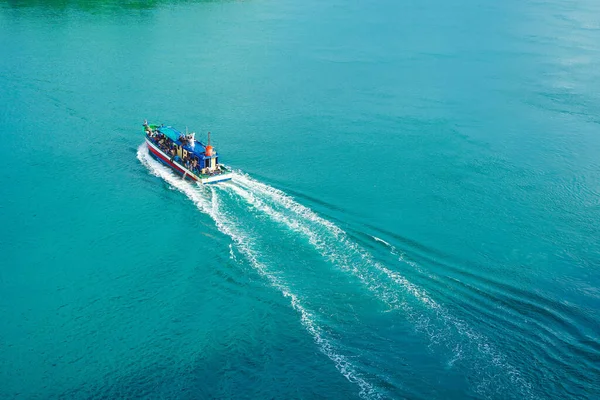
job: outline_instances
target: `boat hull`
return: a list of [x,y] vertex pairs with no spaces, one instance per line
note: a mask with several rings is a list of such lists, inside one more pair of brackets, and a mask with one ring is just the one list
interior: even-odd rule
[[146,137],[146,143],[149,151],[152,156],[171,168],[176,172],[181,174],[183,179],[189,178],[202,184],[206,184],[215,183],[232,179],[231,178],[231,172],[228,172],[210,176],[200,176],[195,174],[184,166],[173,160],[157,146]]

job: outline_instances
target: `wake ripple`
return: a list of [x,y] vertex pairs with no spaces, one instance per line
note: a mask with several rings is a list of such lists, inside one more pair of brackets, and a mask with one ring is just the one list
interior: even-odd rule
[[[173,187],[186,195],[196,205],[198,209],[212,218],[220,231],[231,238],[238,252],[244,256],[257,272],[267,280],[273,288],[277,289],[284,297],[289,299],[293,309],[300,314],[301,324],[312,337],[322,353],[326,355],[335,365],[336,369],[349,381],[359,386],[359,394],[361,398],[370,399],[378,399],[382,398],[380,391],[364,379],[347,357],[340,353],[331,342],[327,339],[322,327],[318,325],[314,314],[303,306],[298,296],[292,292],[283,280],[268,270],[267,266],[259,261],[259,255],[251,245],[252,241],[250,237],[241,232],[220,208],[219,196],[214,186],[209,186],[210,199],[206,197],[208,193],[200,187],[196,187],[191,185],[172,173],[169,169],[153,159],[144,144],[138,148],[137,157],[144,166],[154,175],[163,179]],[[235,257],[230,247],[231,258]]]
[[[283,192],[253,179],[238,171],[234,176],[233,183],[223,186],[239,195],[250,204],[268,215],[274,220],[307,237],[308,241],[328,260],[343,270],[351,273],[356,277],[372,292],[392,309],[401,309],[414,324],[417,330],[426,332],[433,344],[443,344],[455,354],[448,363],[449,367],[468,356],[463,346],[475,351],[475,359],[469,360],[469,366],[475,370],[478,380],[475,384],[477,393],[487,398],[496,397],[509,388],[502,381],[494,371],[484,372],[491,366],[498,369],[507,377],[512,389],[518,389],[522,398],[534,398],[531,384],[522,377],[518,369],[509,363],[504,355],[493,346],[486,337],[473,330],[467,323],[453,316],[442,306],[430,297],[426,291],[416,286],[399,273],[391,270],[373,259],[369,253],[351,240],[343,230],[331,222],[324,219]],[[418,313],[404,300],[399,292],[385,280],[392,283],[410,295],[434,314],[443,327],[436,326],[427,316]],[[392,248],[400,261],[408,264],[421,271],[416,263],[405,259],[403,254]],[[463,339],[458,342],[452,338],[457,335]],[[375,239],[391,246],[380,238]]]

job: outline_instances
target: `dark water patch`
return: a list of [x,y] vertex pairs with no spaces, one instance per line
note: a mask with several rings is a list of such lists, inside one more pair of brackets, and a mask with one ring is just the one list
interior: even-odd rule
[[[443,304],[452,304],[452,310],[461,310],[459,315],[466,315],[466,320],[477,320],[479,326],[498,342],[505,342],[501,337],[497,337],[498,327],[517,335],[514,343],[522,348],[513,354],[531,353],[564,371],[572,371],[558,379],[567,380],[584,393],[592,388],[588,383],[580,386],[580,382],[589,382],[598,373],[596,365],[599,354],[596,349],[598,341],[589,342],[589,329],[582,329],[585,325],[592,326],[593,322],[573,308],[540,295],[519,289],[506,283],[471,274],[463,274],[461,269],[424,258],[420,254],[412,258],[419,260],[418,267],[413,267],[410,260],[403,258],[398,259],[398,263],[407,265],[413,273],[408,275],[417,284],[429,289],[432,296]],[[449,270],[471,279],[467,281],[448,275]],[[437,263],[439,269],[431,270],[428,266]],[[576,366],[582,362],[586,367],[580,371]],[[544,363],[543,370],[548,371],[553,370]],[[518,355],[515,360],[522,363]],[[475,284],[469,283],[474,278]],[[542,379],[538,376],[536,380]]]
[[151,10],[158,7],[167,6],[172,6],[201,3],[214,3],[225,2],[229,0],[126,0],[122,1],[114,0],[3,0],[8,6],[15,9],[28,8],[46,9],[62,13],[71,10],[76,10],[91,13],[107,13],[141,11]]
[[[421,260],[420,265],[436,266],[435,275],[443,279],[450,279],[449,285],[460,285],[503,305],[526,318],[534,316],[539,319],[546,320],[553,325],[559,324],[564,331],[582,343],[592,331],[588,328],[594,325],[594,320],[574,307],[529,290],[524,290],[506,281],[502,281],[492,278],[488,275],[481,275],[470,272],[478,269],[467,269],[448,262],[444,263],[440,261],[425,257],[421,254],[413,254],[416,259]],[[447,275],[450,271],[454,275]],[[460,276],[464,279],[456,279]]]
[[[569,321],[565,315],[554,315],[550,317],[540,318],[539,313],[531,314],[522,310],[531,309],[530,305],[525,306],[521,304],[517,306],[510,301],[503,300],[503,296],[493,292],[481,290],[470,285],[452,278],[444,284],[442,288],[435,291],[440,297],[445,299],[444,303],[453,304],[464,312],[470,315],[469,320],[480,320],[479,324],[488,326],[487,331],[492,332],[501,326],[509,331],[522,335],[525,341],[530,343],[530,350],[535,352],[535,346],[545,342],[553,342],[554,349],[564,357],[578,356],[580,361],[586,363],[588,369],[595,370],[593,364],[600,354],[591,347],[584,346],[585,336],[574,328],[575,321]],[[537,340],[527,339],[528,328],[532,325],[536,326],[534,333],[529,335]],[[434,282],[440,280],[435,278]]]
[[[413,241],[394,233],[375,228],[386,237],[401,241],[396,246],[406,252],[407,256],[417,261],[422,268],[436,267],[434,272],[440,276],[468,278],[468,281],[478,282],[478,286],[495,289],[500,293],[510,293],[515,298],[525,298],[533,304],[538,304],[545,309],[556,310],[563,314],[575,317],[588,326],[593,326],[593,320],[573,307],[539,294],[534,291],[521,289],[513,284],[510,277],[501,280],[488,274],[475,273],[481,270],[481,265],[468,260],[459,258]],[[447,274],[452,271],[452,275]]]

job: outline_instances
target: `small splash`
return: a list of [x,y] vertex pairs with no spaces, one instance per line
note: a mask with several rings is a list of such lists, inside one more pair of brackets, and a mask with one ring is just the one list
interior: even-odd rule
[[393,248],[393,246],[388,242],[380,238],[375,236],[371,236],[373,239],[390,247]]
[[237,257],[236,257],[233,249],[233,245],[231,244],[229,244],[229,247],[230,259],[237,262]]

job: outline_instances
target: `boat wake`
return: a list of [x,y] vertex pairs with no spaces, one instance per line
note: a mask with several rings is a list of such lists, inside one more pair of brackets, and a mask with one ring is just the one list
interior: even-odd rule
[[[231,238],[233,246],[271,286],[289,300],[291,306],[299,315],[302,325],[320,349],[349,381],[357,384],[362,398],[378,398],[391,396],[373,381],[389,383],[389,378],[377,371],[370,371],[359,361],[351,362],[353,351],[341,343],[344,339],[332,336],[333,327],[327,325],[326,319],[307,306],[311,299],[300,295],[278,270],[266,261],[268,255],[260,251],[260,238],[250,234],[224,206],[226,197],[235,198],[240,205],[253,213],[263,215],[284,229],[304,238],[312,249],[335,269],[357,281],[376,299],[384,304],[388,309],[409,321],[416,331],[425,334],[429,341],[431,349],[441,348],[447,356],[447,368],[453,368],[459,365],[469,371],[469,384],[478,397],[488,398],[505,397],[508,390],[519,393],[517,398],[535,398],[531,385],[507,359],[486,337],[478,333],[465,322],[455,317],[424,290],[411,282],[399,272],[377,260],[337,225],[321,217],[283,192],[253,179],[239,171],[234,173],[232,181],[209,187],[198,187],[182,180],[149,156],[144,145],[138,149],[138,158],[153,174],[160,177],[190,198],[200,210],[211,217],[220,231]],[[400,263],[422,272],[417,264],[409,260],[383,239],[372,238],[386,246]],[[230,246],[231,258],[237,258]]]
[[[416,286],[399,273],[390,269],[374,259],[369,253],[349,238],[348,234],[331,222],[319,216],[308,208],[300,204],[283,192],[257,181],[238,171],[234,176],[233,183],[224,186],[237,193],[250,204],[290,229],[306,236],[309,241],[320,253],[326,259],[342,270],[350,273],[359,279],[364,286],[392,309],[400,309],[403,313],[414,325],[416,329],[427,334],[433,345],[443,345],[451,351],[452,355],[448,362],[449,367],[461,360],[471,365],[478,378],[476,385],[477,393],[485,397],[496,397],[507,384],[518,388],[522,398],[533,398],[531,384],[525,380],[517,369],[509,363],[504,355],[494,347],[486,337],[476,332],[465,322],[453,316],[424,290]],[[382,239],[372,237],[387,246],[399,262],[406,264],[418,271],[423,272],[417,264],[407,259],[390,244]],[[425,307],[430,313],[421,313],[405,295],[417,300],[417,304]]]
[[[188,196],[195,204],[199,210],[209,215],[214,221],[220,231],[231,238],[236,248],[255,269],[258,273],[267,279],[270,285],[281,293],[285,298],[289,299],[291,306],[299,313],[302,324],[319,347],[320,351],[333,361],[336,367],[349,381],[357,384],[360,389],[359,395],[363,398],[372,399],[381,398],[380,391],[362,377],[347,357],[340,353],[326,336],[323,330],[318,324],[312,312],[303,306],[298,296],[290,290],[284,281],[269,270],[265,264],[260,261],[259,254],[254,250],[252,238],[237,229],[234,225],[220,209],[219,196],[216,188],[212,186],[207,188],[211,196],[207,198],[204,188],[192,185],[175,175],[168,169],[150,157],[144,144],[138,149],[137,158],[149,169],[151,173],[163,179],[173,187]],[[232,250],[231,255],[235,258]]]

